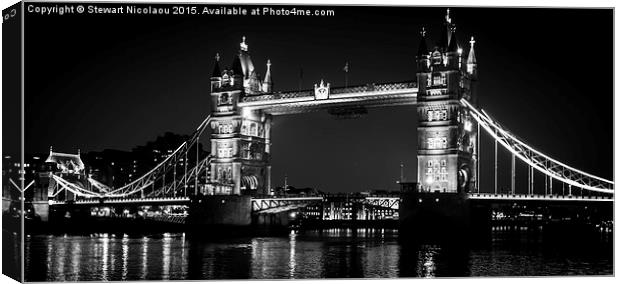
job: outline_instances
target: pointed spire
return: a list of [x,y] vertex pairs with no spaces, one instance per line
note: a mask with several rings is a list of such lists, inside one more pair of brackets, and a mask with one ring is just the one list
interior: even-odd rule
[[453,27],[451,27],[451,35],[447,51],[450,52],[457,52],[458,49],[456,37],[456,29],[453,25]]
[[474,47],[475,41],[473,36],[472,35],[470,42],[470,51],[468,55],[467,64],[477,64],[476,59]]
[[219,53],[216,53],[215,59],[215,63],[211,78],[216,77],[221,77],[222,74],[221,71],[219,64],[219,61],[220,57]]
[[266,64],[267,68],[266,74],[265,77],[265,81],[271,81],[271,67],[272,63],[271,63],[270,59],[268,59]]
[[267,69],[265,75],[262,85],[262,91],[265,92],[269,93],[272,92],[273,88],[273,85],[271,73],[271,64],[272,66],[270,59],[268,59],[266,65],[267,65]]
[[449,45],[451,41],[453,29],[454,25],[452,24],[452,20],[450,16],[450,9],[448,8],[446,12],[444,27],[445,30],[441,33],[440,32],[440,36],[438,46],[440,51],[444,52],[449,50]]
[[53,152],[53,148],[54,147],[50,146],[50,151],[49,149],[51,155]]
[[426,31],[424,27],[422,27],[422,29],[420,33],[420,43],[418,49],[417,56],[420,57],[426,55],[428,55],[428,50],[425,37]]
[[242,36],[242,42],[240,44],[240,50],[243,51],[248,51],[248,46],[245,41],[246,41],[246,37],[244,36]]
[[477,63],[476,59],[474,46],[475,42],[474,38],[472,35],[470,42],[470,49],[467,60],[467,72],[472,75],[476,76],[477,70]]
[[248,80],[254,70],[254,66],[249,54],[248,50],[248,46],[246,43],[246,37],[244,36],[242,37],[242,41],[240,44],[240,48],[238,56],[240,61],[241,71],[242,69],[242,74],[244,78],[244,86],[249,87],[247,86]]
[[81,152],[79,148],[77,150],[77,155],[79,156]]

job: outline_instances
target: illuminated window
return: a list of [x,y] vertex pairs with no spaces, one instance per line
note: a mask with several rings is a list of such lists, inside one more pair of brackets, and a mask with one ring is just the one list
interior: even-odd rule
[[443,109],[439,110],[431,110],[427,111],[428,122],[429,121],[434,121],[434,120],[438,121],[442,121],[447,120],[447,110]]
[[255,136],[259,135],[258,134],[257,127],[256,123],[252,123],[250,126],[250,135]]
[[242,158],[246,159],[250,159],[251,152],[250,151],[250,145],[248,144],[243,144],[242,147]]
[[233,133],[234,130],[232,124],[228,123],[220,123],[222,124],[218,124],[218,130],[220,134],[228,134]]
[[218,157],[223,158],[231,158],[232,156],[232,148],[219,148],[218,151]]
[[447,138],[445,137],[429,137],[431,138],[427,138],[428,149],[442,149],[447,148]]
[[241,133],[241,134],[251,136],[255,136],[262,137],[263,135],[263,130],[262,126],[255,122],[245,121],[244,121],[242,126]]
[[223,93],[219,95],[218,105],[224,105],[231,104],[231,99],[229,94],[227,93]]
[[446,164],[446,160],[442,159],[441,161],[437,160],[428,160],[428,166],[426,170],[425,179],[426,182],[448,182],[448,174]]
[[437,51],[435,51],[432,55],[432,64],[441,64],[442,60],[441,53]]
[[437,73],[435,74],[433,74],[433,85],[440,85],[441,83],[441,75]]
[[446,78],[445,74],[441,73],[437,73],[433,74],[433,85],[442,85],[446,84]]

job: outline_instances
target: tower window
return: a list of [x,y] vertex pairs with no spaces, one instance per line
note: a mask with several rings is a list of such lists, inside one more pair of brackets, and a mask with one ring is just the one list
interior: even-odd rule
[[231,103],[229,94],[227,93],[222,93],[219,97],[219,99],[218,104],[222,105],[225,104],[229,104]]
[[233,133],[233,128],[232,124],[228,123],[221,123],[223,124],[218,124],[218,130],[220,134],[228,134]]
[[426,175],[425,181],[430,183],[431,182],[447,182],[448,172],[447,173],[446,160],[444,159],[440,160],[434,159],[428,161],[426,172],[425,177]]
[[437,73],[433,74],[433,85],[445,85],[446,83],[446,78],[445,74],[441,73]]
[[432,64],[434,65],[441,64],[442,62],[442,57],[440,52],[436,51],[432,54]]
[[250,135],[255,136],[259,135],[258,134],[257,129],[257,127],[256,123],[252,123],[250,126]]
[[233,149],[231,148],[219,148],[218,151],[218,156],[221,158],[231,158],[232,156]]
[[431,137],[427,139],[428,148],[431,149],[442,149],[447,148],[447,138],[445,137]]
[[447,120],[447,110],[443,109],[441,110],[431,110],[427,111],[428,122],[429,121],[435,121],[433,120],[440,121]]

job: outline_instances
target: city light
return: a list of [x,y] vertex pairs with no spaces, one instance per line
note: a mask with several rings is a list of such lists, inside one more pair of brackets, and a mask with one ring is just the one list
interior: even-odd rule
[[464,125],[464,129],[469,132],[473,131],[472,130],[472,122],[468,120],[466,121],[465,121]]
[[433,183],[433,179],[432,176],[428,175],[430,176],[427,176],[426,180],[425,180],[428,185],[429,183],[429,185]]

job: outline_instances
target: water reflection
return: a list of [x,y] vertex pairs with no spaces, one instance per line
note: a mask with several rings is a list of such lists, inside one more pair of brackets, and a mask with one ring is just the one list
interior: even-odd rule
[[170,257],[170,246],[171,238],[169,233],[165,233],[163,237],[162,262],[162,278],[163,280],[167,280],[169,279]]
[[128,254],[129,248],[128,244],[129,240],[128,236],[124,233],[121,243],[122,241],[122,271],[121,280],[127,280],[127,276],[128,258]]
[[143,247],[142,254],[141,276],[139,279],[141,280],[146,279],[147,273],[148,252],[148,250],[149,242],[148,244],[149,238],[145,236],[142,239],[142,249]]
[[107,234],[79,235],[37,235],[26,238],[26,281],[148,280],[219,279],[246,279],[363,278],[490,276],[531,275],[603,274],[611,274],[613,268],[611,242],[588,243],[585,248],[574,250],[558,249],[544,242],[543,238],[537,235],[523,236],[524,232],[494,231],[492,241],[482,246],[459,245],[453,246],[399,242],[395,231],[365,229],[345,230],[327,229],[300,233],[292,231],[288,236],[241,238],[212,241],[187,237],[182,233],[171,233],[148,235]]
[[295,231],[291,231],[290,235],[289,236],[289,248],[290,246],[289,253],[289,278],[295,278],[295,269],[296,265],[295,256],[295,249],[296,235]]
[[418,262],[418,267],[417,272],[419,276],[427,278],[434,277],[436,268],[435,265],[435,259],[434,259],[440,248],[436,246],[423,246],[421,250],[419,251],[418,255],[421,261]]
[[82,254],[81,247],[82,246],[80,243],[76,243],[74,247],[74,251],[71,255],[71,270],[72,274],[68,275],[70,281],[77,281],[79,278],[79,274],[80,260],[79,256]]
[[108,277],[108,259],[110,255],[108,251],[109,240],[107,234],[103,234],[105,235],[101,238],[101,244],[102,242],[101,249],[101,255],[103,260],[102,267],[102,280],[109,280]]

